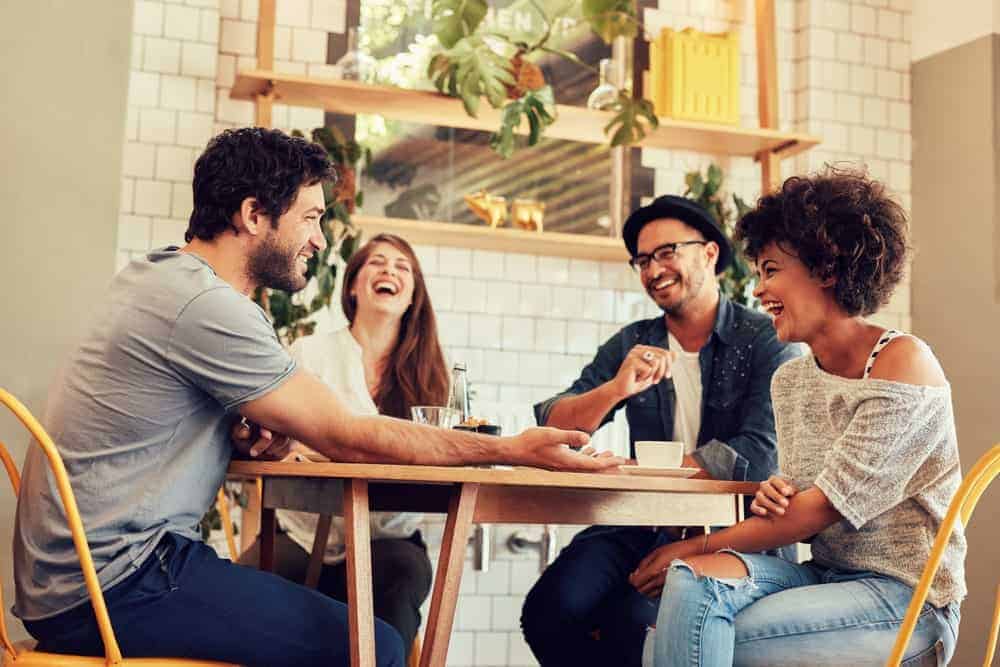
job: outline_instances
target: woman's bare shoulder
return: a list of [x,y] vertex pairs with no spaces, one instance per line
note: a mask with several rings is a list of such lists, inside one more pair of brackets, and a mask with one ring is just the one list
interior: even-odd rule
[[906,335],[895,338],[880,351],[876,359],[869,377],[874,379],[878,379],[920,386],[945,386],[947,382],[943,369],[928,345],[914,336]]

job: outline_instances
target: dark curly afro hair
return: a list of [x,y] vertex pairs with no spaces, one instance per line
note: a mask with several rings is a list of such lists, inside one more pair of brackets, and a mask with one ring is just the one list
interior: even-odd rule
[[779,191],[760,197],[756,206],[739,221],[736,228],[736,241],[745,244],[744,253],[755,262],[765,247],[773,243],[801,260],[813,276],[821,280],[834,279],[834,298],[850,316],[870,315],[887,303],[894,289],[903,277],[909,251],[907,217],[901,206],[888,196],[883,185],[858,171],[827,166],[822,173],[805,177],[793,177],[786,180]]
[[193,185],[193,209],[185,236],[187,243],[196,238],[209,241],[232,226],[231,219],[246,198],[255,197],[261,211],[270,218],[273,226],[277,227],[278,219],[293,204],[301,186],[336,180],[335,172],[324,148],[301,138],[289,136],[280,131],[260,128],[239,128],[225,131],[214,137],[195,163]]

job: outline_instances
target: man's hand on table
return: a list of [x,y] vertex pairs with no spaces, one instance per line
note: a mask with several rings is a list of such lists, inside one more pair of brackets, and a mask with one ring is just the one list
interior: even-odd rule
[[589,435],[579,431],[568,431],[547,427],[540,427],[526,430],[518,435],[508,438],[509,446],[510,460],[503,462],[531,466],[559,471],[598,472],[615,468],[625,463],[624,459],[615,456],[610,452],[599,452],[588,446],[577,452],[569,447],[584,447],[589,441]]
[[289,453],[295,441],[286,435],[274,433],[268,429],[257,425],[245,419],[241,419],[234,422],[230,434],[232,445],[238,453],[251,459],[274,461],[284,459]]

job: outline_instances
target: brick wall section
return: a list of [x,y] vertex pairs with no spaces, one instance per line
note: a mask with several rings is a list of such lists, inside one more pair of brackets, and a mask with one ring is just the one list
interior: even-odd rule
[[[794,84],[795,129],[822,136],[823,144],[816,149],[795,158],[794,171],[801,172],[818,169],[825,163],[866,165],[872,175],[886,183],[906,210],[910,210],[911,169],[910,86],[910,0],[813,0],[798,3],[796,20],[800,56]],[[873,320],[883,325],[908,330],[911,326],[909,276],[890,302]]]
[[[492,412],[514,427],[526,423],[529,404],[569,384],[600,343],[625,323],[654,313],[628,269],[616,263],[418,245],[448,357],[468,363],[482,412]],[[181,242],[191,206],[190,177],[193,161],[215,131],[253,123],[253,104],[228,98],[237,71],[256,67],[257,0],[136,0],[117,264],[153,247]],[[885,179],[908,209],[910,185],[909,0],[776,0],[780,127],[816,134],[825,142],[818,149],[784,162],[784,175],[818,169],[827,161],[866,164],[873,175]],[[513,555],[503,547],[511,530],[537,534],[538,528],[497,525],[495,559],[489,572],[477,572],[467,563],[449,658],[449,665],[534,665],[517,627],[521,601],[538,574],[537,555]],[[644,12],[648,32],[690,26],[709,31],[739,29],[742,40],[741,122],[747,126],[757,125],[755,44],[752,0],[661,0],[659,8]],[[278,0],[275,64],[278,71],[336,77],[336,68],[326,64],[326,34],[344,32],[345,0]],[[752,160],[679,151],[643,150],[642,164],[655,169],[656,194],[683,191],[683,173],[716,162],[726,171],[728,188],[751,202],[759,193],[759,170]],[[274,106],[274,126],[309,130],[323,123],[322,110]],[[907,284],[875,319],[885,325],[909,328],[909,290]],[[423,529],[435,560],[443,526],[439,521],[429,521]],[[622,438],[621,426],[602,438],[609,443]]]
[[172,3],[136,0],[134,11],[133,42],[128,103],[117,260],[120,268],[135,253],[182,240],[191,208],[190,180],[193,162],[215,130],[215,78],[218,65],[219,11],[217,0],[194,0]]

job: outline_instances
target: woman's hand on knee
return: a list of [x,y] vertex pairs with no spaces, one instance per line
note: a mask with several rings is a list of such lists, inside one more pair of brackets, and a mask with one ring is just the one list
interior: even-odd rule
[[750,506],[751,511],[755,514],[763,517],[771,514],[784,515],[789,503],[789,498],[799,492],[796,487],[782,477],[772,476],[767,480],[761,483]]

